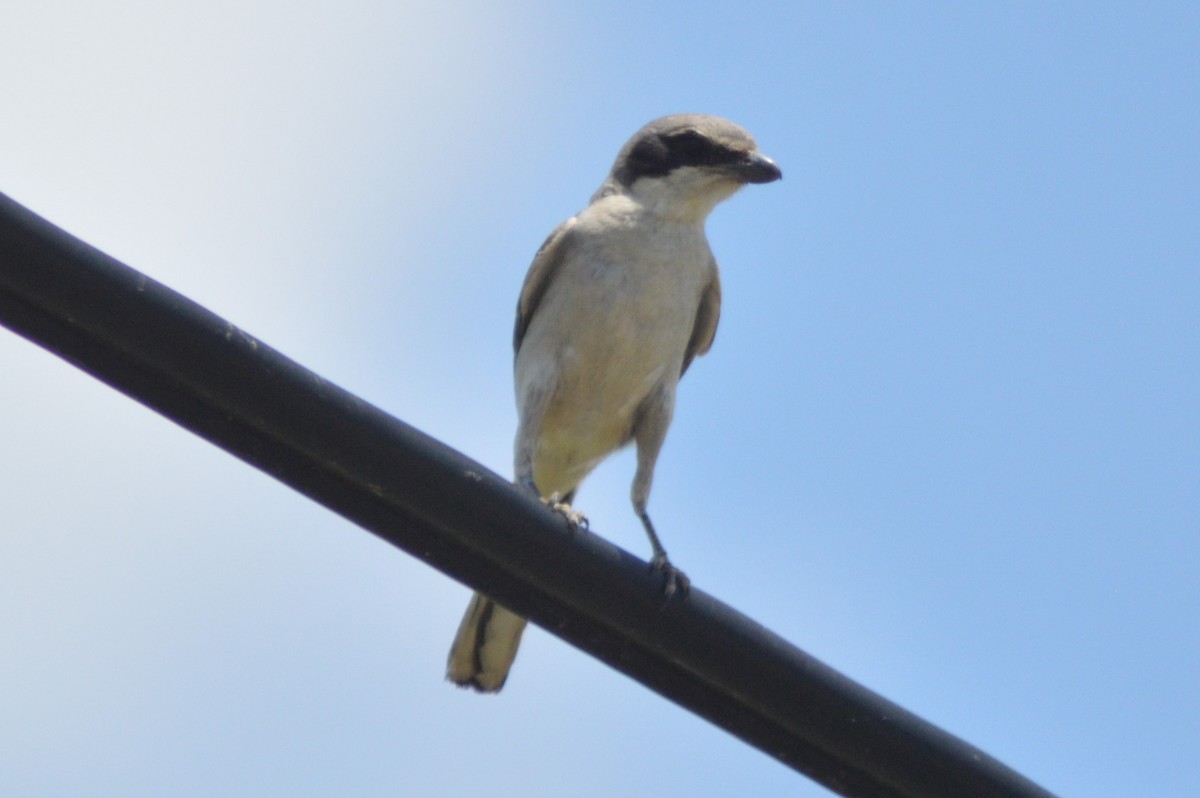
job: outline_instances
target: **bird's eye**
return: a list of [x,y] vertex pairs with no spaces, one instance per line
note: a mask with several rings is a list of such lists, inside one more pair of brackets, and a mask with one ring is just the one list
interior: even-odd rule
[[694,129],[686,129],[665,138],[670,153],[677,162],[685,164],[697,164],[710,163],[713,159],[716,148],[711,140]]

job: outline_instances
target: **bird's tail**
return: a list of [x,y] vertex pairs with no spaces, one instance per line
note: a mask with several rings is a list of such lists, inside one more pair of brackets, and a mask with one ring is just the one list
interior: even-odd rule
[[498,692],[503,686],[516,655],[522,634],[527,623],[525,619],[504,608],[482,594],[476,593],[469,604],[451,648],[447,666],[447,678],[458,686],[471,688],[481,692]]

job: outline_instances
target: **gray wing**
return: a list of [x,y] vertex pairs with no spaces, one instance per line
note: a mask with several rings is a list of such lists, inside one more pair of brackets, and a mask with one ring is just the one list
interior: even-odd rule
[[537,252],[525,278],[518,302],[513,337],[514,357],[519,350],[534,313],[559,270],[569,249],[570,233],[576,221],[573,217],[557,227],[548,237]]
[[714,261],[712,278],[703,291],[691,334],[685,352],[680,374],[681,378],[695,357],[707,353],[713,344],[719,320],[721,300],[721,291],[719,278]]

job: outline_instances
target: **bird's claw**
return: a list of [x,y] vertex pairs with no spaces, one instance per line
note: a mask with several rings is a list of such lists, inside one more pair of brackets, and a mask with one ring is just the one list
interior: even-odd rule
[[663,573],[665,578],[664,594],[667,599],[671,598],[677,593],[682,597],[686,596],[690,589],[690,580],[685,573],[671,564],[666,555],[663,553],[654,555],[650,563],[650,570]]
[[588,518],[582,513],[573,509],[571,505],[562,501],[560,495],[556,493],[542,500],[545,505],[565,519],[571,532],[577,532],[581,530],[587,530],[589,526]]

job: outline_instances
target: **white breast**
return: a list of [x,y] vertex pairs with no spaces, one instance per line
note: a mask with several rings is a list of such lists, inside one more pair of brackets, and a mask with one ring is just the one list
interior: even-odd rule
[[552,396],[538,438],[535,457],[538,483],[545,491],[557,490],[548,482],[563,482],[562,490],[573,488],[599,461],[627,441],[639,404],[665,381],[676,382],[704,288],[712,278],[714,266],[702,225],[670,223],[642,214],[637,205],[622,197],[610,197],[592,206],[579,216],[572,248],[538,306],[524,338],[517,361],[517,385],[552,384]]

